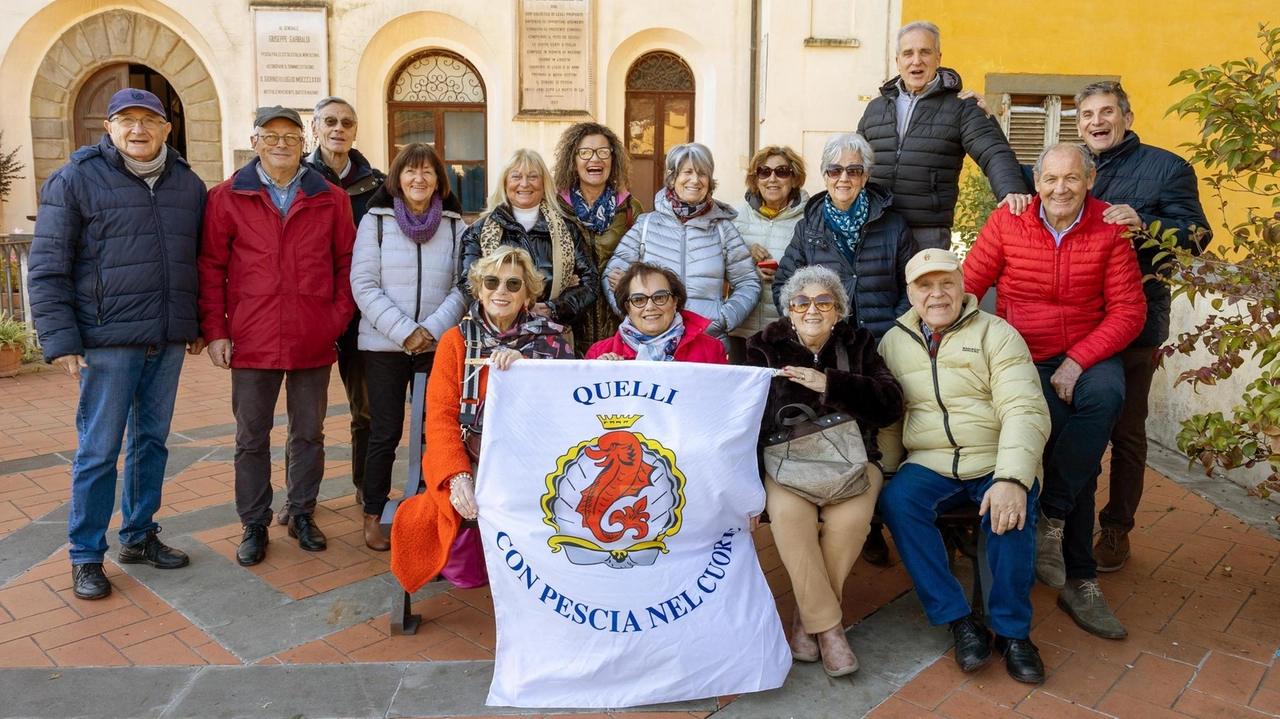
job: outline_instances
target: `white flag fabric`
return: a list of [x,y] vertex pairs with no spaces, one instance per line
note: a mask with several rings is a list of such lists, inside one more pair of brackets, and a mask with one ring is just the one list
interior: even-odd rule
[[760,691],[781,686],[791,665],[790,652],[749,531],[749,519],[765,507],[755,448],[771,370],[688,363],[526,360],[489,375],[476,499],[497,622],[496,662],[487,704],[520,707],[623,707]]

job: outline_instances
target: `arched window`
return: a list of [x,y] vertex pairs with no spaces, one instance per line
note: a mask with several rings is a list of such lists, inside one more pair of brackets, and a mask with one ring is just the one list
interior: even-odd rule
[[389,146],[388,159],[394,158],[399,149],[412,142],[431,143],[449,170],[451,187],[458,195],[465,212],[477,213],[483,210],[486,200],[486,93],[483,81],[473,67],[461,57],[444,51],[431,50],[410,58],[395,74],[388,90]]
[[693,141],[695,86],[694,76],[688,65],[678,56],[669,52],[658,51],[644,54],[633,63],[627,74],[625,110],[626,140],[632,159],[632,190],[647,210],[652,210],[653,197],[662,186],[665,157],[668,150],[677,145]]

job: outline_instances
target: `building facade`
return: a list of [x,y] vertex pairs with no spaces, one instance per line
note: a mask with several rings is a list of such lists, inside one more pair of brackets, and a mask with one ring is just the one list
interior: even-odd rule
[[[480,211],[493,185],[492,174],[517,147],[532,147],[549,158],[564,127],[586,117],[611,126],[628,144],[635,158],[634,193],[648,204],[660,181],[665,149],[688,140],[706,143],[717,157],[718,197],[736,205],[741,199],[747,162],[754,149],[770,143],[792,145],[814,163],[828,135],[853,129],[876,87],[892,74],[892,37],[898,25],[899,2],[863,0],[723,0],[626,3],[609,0],[291,0],[158,1],[10,0],[0,10],[0,112],[5,148],[16,148],[27,169],[8,200],[6,230],[30,228],[40,184],[79,146],[98,142],[110,94],[125,86],[150,89],[166,101],[175,125],[171,140],[208,184],[219,182],[250,158],[252,118],[261,98],[257,13],[287,8],[321,12],[326,90],[354,102],[360,117],[358,148],[377,166],[386,168],[397,147],[412,141],[431,141],[442,154],[468,211]],[[527,113],[522,77],[532,42],[521,24],[530,12],[563,7],[587,17],[588,54],[576,57],[587,86],[586,112]],[[810,190],[821,186],[818,173],[811,173]]]

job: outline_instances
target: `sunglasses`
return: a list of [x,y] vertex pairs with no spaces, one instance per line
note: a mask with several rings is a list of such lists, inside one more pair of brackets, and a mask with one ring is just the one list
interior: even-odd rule
[[763,166],[758,166],[755,170],[755,175],[760,179],[766,179],[775,175],[780,179],[787,179],[791,177],[795,174],[793,168],[786,166],[773,167]]
[[633,294],[627,297],[627,301],[634,309],[643,309],[648,303],[651,300],[656,307],[664,307],[671,300],[673,296],[671,292],[665,290],[661,290],[651,295],[646,295],[639,293]]
[[[510,277],[505,280],[505,286],[507,291],[513,294],[520,292],[524,285],[524,279],[517,277]],[[482,283],[484,288],[489,291],[496,291],[503,282],[499,277],[491,275],[482,277]]]
[[847,174],[850,179],[858,179],[864,176],[865,172],[865,167],[861,164],[852,164],[847,166],[829,165],[826,167],[824,172],[827,177],[834,180],[840,179],[842,175]]
[[813,298],[803,295],[798,295],[792,298],[789,304],[791,311],[802,314],[807,312],[811,306],[815,306],[821,312],[827,312],[832,310],[835,306],[835,299],[829,295],[825,294]]

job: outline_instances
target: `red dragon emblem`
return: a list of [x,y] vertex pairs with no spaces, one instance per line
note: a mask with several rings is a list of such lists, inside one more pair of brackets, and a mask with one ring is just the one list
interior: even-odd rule
[[600,542],[615,542],[622,538],[628,530],[633,530],[635,540],[648,534],[647,498],[642,498],[625,508],[613,511],[608,518],[610,523],[622,525],[622,530],[610,531],[603,528],[604,513],[619,499],[636,496],[646,487],[653,486],[650,476],[655,467],[643,460],[641,442],[631,431],[611,431],[600,436],[596,447],[587,447],[583,452],[602,469],[590,486],[582,492],[581,499],[575,510],[584,518],[582,523]]

